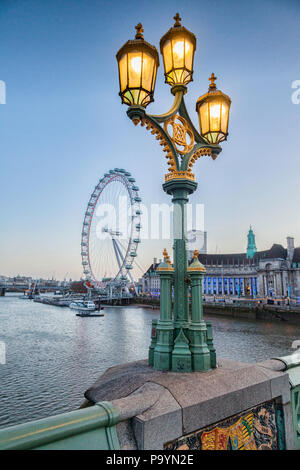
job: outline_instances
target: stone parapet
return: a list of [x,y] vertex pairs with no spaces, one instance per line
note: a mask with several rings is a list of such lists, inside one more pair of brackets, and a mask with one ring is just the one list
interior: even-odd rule
[[[280,361],[272,360],[254,364],[241,363],[227,359],[219,359],[217,368],[208,372],[180,373],[158,371],[148,367],[146,361],[139,361],[108,369],[84,395],[92,404],[104,400],[111,401],[118,412],[124,419],[117,427],[121,448],[127,449],[131,448],[157,450],[183,448],[205,448],[207,435],[214,435],[219,432],[225,433],[228,438],[227,446],[233,445],[233,436],[237,426],[244,426],[247,420],[252,420],[248,427],[249,437],[241,445],[265,448],[286,448],[291,450],[294,446],[290,396],[289,377]],[[267,434],[262,433],[263,428]]]

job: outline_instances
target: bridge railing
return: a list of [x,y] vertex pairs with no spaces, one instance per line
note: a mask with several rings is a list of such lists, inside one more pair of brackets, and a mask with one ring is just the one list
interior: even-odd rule
[[300,349],[298,349],[292,354],[287,356],[281,357],[276,358],[285,364],[285,369],[289,376],[289,380],[291,393],[291,408],[292,414],[294,435],[295,449],[300,451]]
[[119,420],[119,416],[116,410],[112,404],[108,402],[100,402],[94,405],[94,406],[70,412],[31,422],[10,427],[0,430],[0,450],[26,450],[30,449],[51,450],[67,449],[70,450],[117,450],[120,448],[116,429],[116,425]]

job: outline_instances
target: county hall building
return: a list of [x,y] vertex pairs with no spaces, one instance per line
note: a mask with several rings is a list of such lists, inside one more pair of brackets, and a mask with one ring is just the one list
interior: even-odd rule
[[[287,244],[286,248],[279,244],[273,244],[269,250],[257,251],[254,232],[250,226],[246,253],[220,254],[199,253],[199,261],[205,266],[206,270],[203,282],[203,294],[215,296],[236,296],[273,297],[282,298],[287,297],[300,298],[300,247],[295,248],[293,237],[287,237]],[[159,264],[155,261],[143,276],[143,291],[157,296],[160,290],[159,277],[156,271]]]

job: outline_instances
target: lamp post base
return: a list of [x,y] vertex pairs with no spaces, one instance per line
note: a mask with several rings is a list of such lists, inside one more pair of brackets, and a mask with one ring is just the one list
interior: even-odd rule
[[170,320],[169,322],[163,321],[165,322],[158,321],[156,332],[157,336],[157,341],[154,349],[153,360],[153,367],[158,370],[171,370],[172,358],[173,332],[173,324]]
[[182,329],[181,329],[174,343],[174,348],[172,354],[172,372],[192,372],[192,357],[191,352],[189,348],[189,342],[184,333]]
[[207,345],[206,340],[206,323],[202,322],[198,324],[191,324],[189,329],[190,345],[190,349],[192,356],[192,369],[195,371],[207,371],[212,369],[211,362],[210,352]]

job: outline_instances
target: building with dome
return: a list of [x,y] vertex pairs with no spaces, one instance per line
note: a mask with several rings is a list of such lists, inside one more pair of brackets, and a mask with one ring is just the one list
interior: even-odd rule
[[[200,262],[205,266],[206,270],[203,283],[203,294],[215,296],[230,296],[262,298],[268,297],[281,298],[287,297],[300,299],[300,247],[294,247],[294,238],[288,236],[286,248],[279,244],[273,244],[269,250],[257,251],[255,240],[255,235],[251,226],[248,235],[247,249],[245,253],[219,254],[212,254],[200,253],[198,257]],[[152,293],[151,288],[155,286],[155,295],[159,294],[159,278],[156,272],[157,263],[153,263],[143,277],[143,288],[145,293]]]

